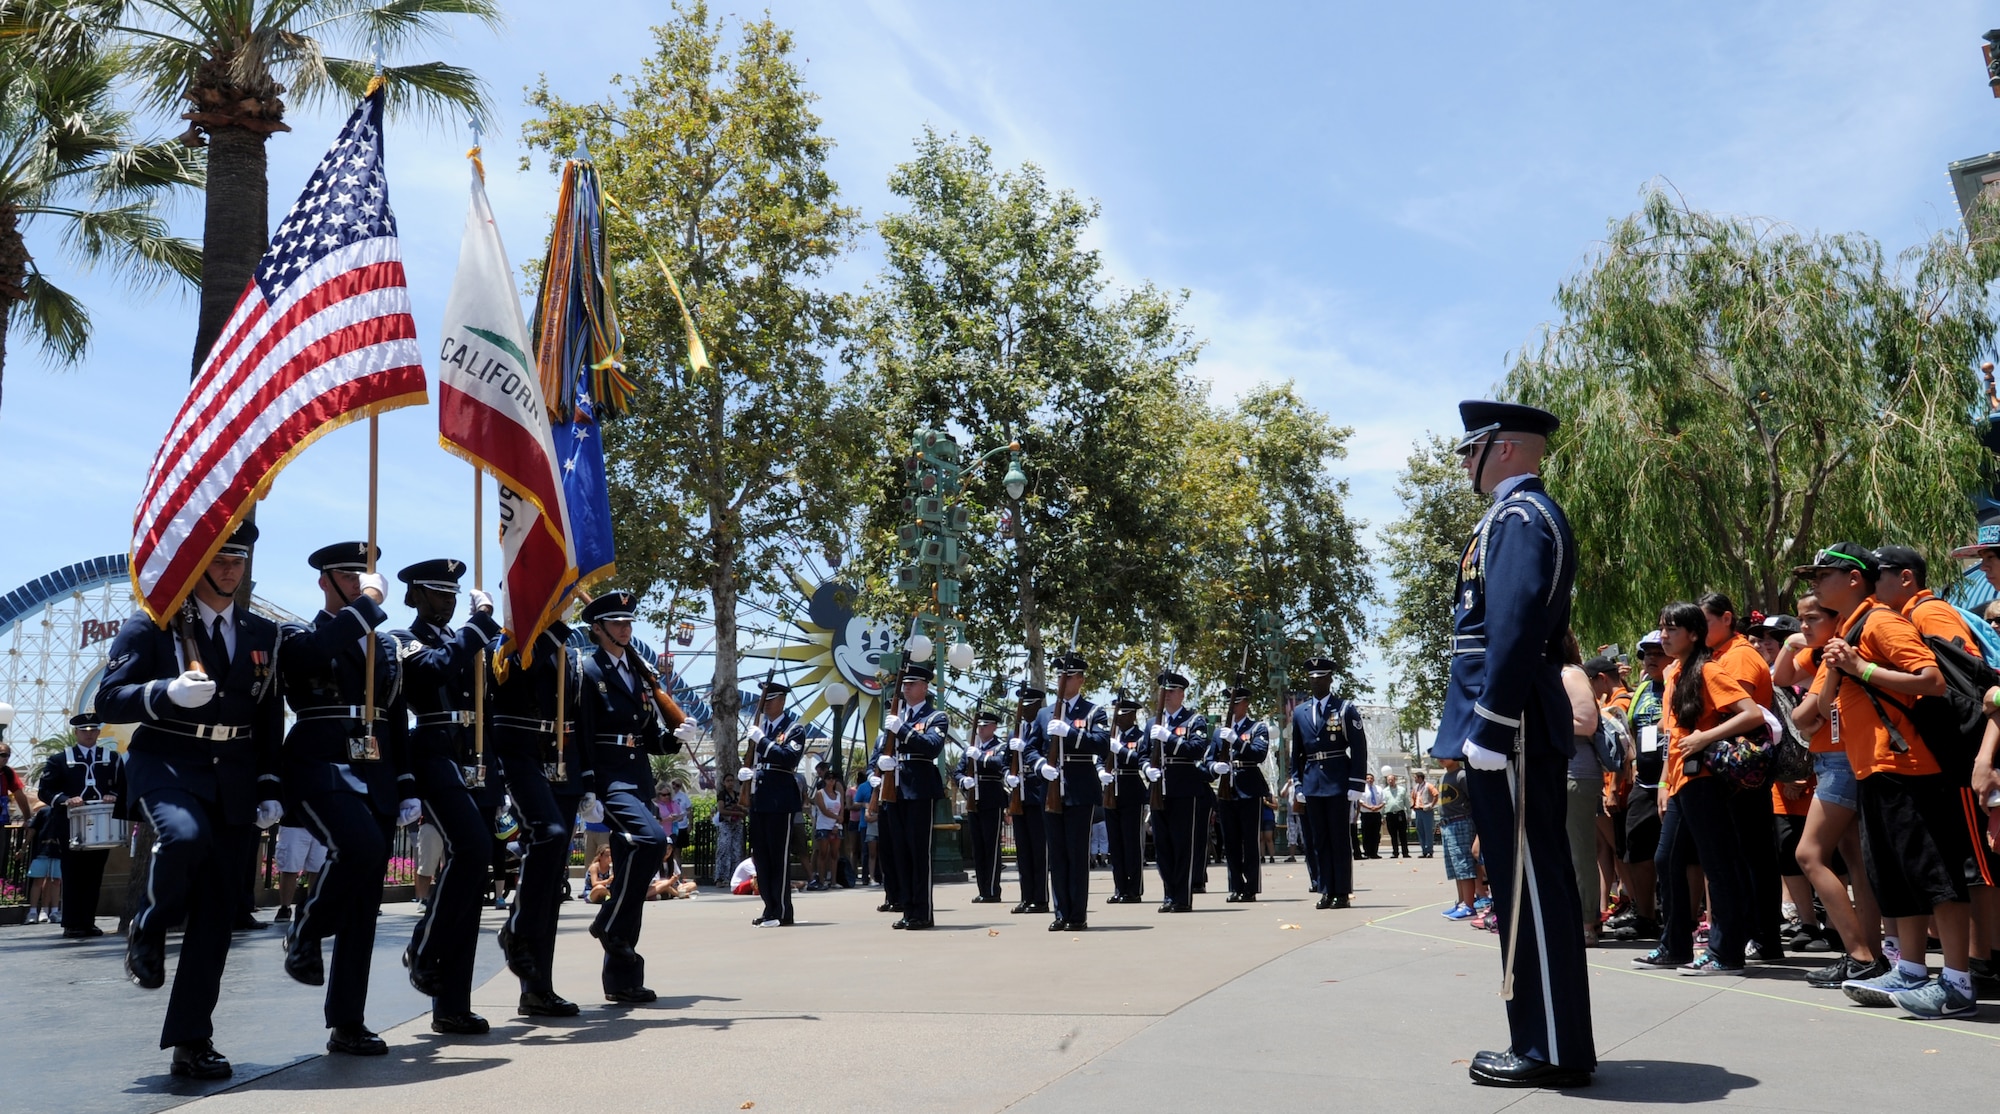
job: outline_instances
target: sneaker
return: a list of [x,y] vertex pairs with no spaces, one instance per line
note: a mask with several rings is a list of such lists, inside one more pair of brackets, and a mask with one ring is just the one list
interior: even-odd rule
[[1657,947],[1644,955],[1633,957],[1632,962],[1636,967],[1660,969],[1673,968],[1680,966],[1681,962],[1669,955],[1665,949]]
[[291,906],[287,905],[279,906],[274,916],[273,923],[288,923],[292,918],[292,911]]
[[1837,950],[1837,940],[1832,930],[1825,928],[1817,928],[1801,934],[1788,946],[1802,953],[1825,953]]
[[1492,901],[1490,897],[1481,896],[1475,899],[1473,907],[1476,912],[1483,912],[1489,909],[1492,905]]
[[1705,918],[1698,926],[1694,936],[1693,943],[1698,949],[1707,947],[1710,937],[1710,927],[1708,922]]
[[1472,918],[1474,914],[1470,907],[1463,903],[1458,903],[1441,913],[1444,917],[1456,921],[1462,921]]
[[1913,1018],[1927,1020],[1975,1016],[1978,1012],[1978,1004],[1975,998],[1963,993],[1941,978],[1932,978],[1916,989],[1895,992],[1890,996],[1894,1005]]
[[1896,1004],[1892,996],[1899,992],[1916,990],[1929,981],[1928,977],[1912,977],[1905,974],[1899,963],[1891,966],[1885,974],[1869,979],[1850,979],[1841,984],[1842,991],[1856,1003],[1867,1007],[1887,1008]]
[[1711,952],[1706,952],[1691,963],[1681,965],[1677,970],[1680,975],[1693,977],[1716,976],[1741,976],[1746,972],[1742,965],[1731,967],[1726,965]]
[[1824,989],[1839,987],[1849,981],[1864,981],[1880,977],[1890,970],[1890,965],[1882,961],[1859,961],[1844,955],[1831,966],[1809,970],[1804,977],[1808,986]]
[[1656,939],[1660,936],[1661,927],[1657,921],[1635,915],[1615,928],[1607,929],[1608,938],[1622,941]]
[[1785,957],[1783,949],[1775,946],[1767,949],[1762,945],[1754,941],[1746,945],[1746,961],[1761,964],[1767,964],[1781,962]]

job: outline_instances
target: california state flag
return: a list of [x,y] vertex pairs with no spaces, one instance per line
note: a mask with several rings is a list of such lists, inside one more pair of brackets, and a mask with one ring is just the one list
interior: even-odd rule
[[500,524],[503,555],[503,620],[510,649],[531,644],[568,602],[563,588],[578,578],[568,559],[566,515],[547,413],[531,358],[527,331],[507,257],[483,187],[483,172],[476,164],[458,268],[445,312],[439,366],[440,440],[444,447],[497,477],[500,487]]

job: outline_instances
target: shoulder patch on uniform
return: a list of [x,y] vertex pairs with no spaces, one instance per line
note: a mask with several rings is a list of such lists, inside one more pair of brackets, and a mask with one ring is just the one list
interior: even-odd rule
[[389,636],[397,643],[399,660],[406,660],[422,652],[426,647],[422,641],[413,637],[405,639],[402,632]]
[[136,655],[127,653],[109,658],[106,664],[106,673],[114,673],[133,660]]

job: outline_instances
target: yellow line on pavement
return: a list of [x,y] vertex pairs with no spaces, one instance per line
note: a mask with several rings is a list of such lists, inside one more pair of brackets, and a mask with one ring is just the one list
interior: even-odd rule
[[[1740,986],[1716,985],[1714,989],[1727,993],[1749,996],[1827,1012],[1840,1017],[1893,1022],[1903,1025],[1919,1026],[1947,1033],[2000,1043],[2000,1034],[1991,1034],[1913,1018],[1902,1017],[1891,1011],[1861,1007],[1843,1009],[1750,989]],[[1440,936],[1435,934],[1369,922],[1369,926],[1395,933],[1444,942],[1498,951],[1499,945],[1482,940]],[[1587,966],[1598,970],[1649,979],[1680,982],[1684,976],[1664,974],[1597,962],[1588,962]]]

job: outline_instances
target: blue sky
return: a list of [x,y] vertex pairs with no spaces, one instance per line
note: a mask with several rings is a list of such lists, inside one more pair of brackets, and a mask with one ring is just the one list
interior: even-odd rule
[[[1646,183],[1662,178],[1701,208],[1780,219],[1803,229],[1864,232],[1899,250],[1957,222],[1944,164],[2000,147],[2000,109],[1980,74],[1979,37],[1993,18],[1971,3],[1619,5],[1093,4],[778,3],[771,14],[794,31],[846,200],[872,219],[892,203],[883,182],[924,126],[987,138],[1003,166],[1033,160],[1057,183],[1103,203],[1093,238],[1115,280],[1187,290],[1186,319],[1208,343],[1197,371],[1225,399],[1262,380],[1289,380],[1355,434],[1340,472],[1352,482],[1354,511],[1377,528],[1398,513],[1390,486],[1416,438],[1456,427],[1455,400],[1488,390],[1549,314],[1555,286],[1586,261],[1609,220],[1633,210]],[[96,312],[97,343],[81,368],[54,373],[13,342],[0,418],[0,481],[8,522],[0,552],[0,591],[75,560],[128,548],[132,506],[153,452],[184,392],[195,316],[191,297],[135,298],[109,274],[77,275],[46,235],[31,235],[31,250]],[[494,207],[516,265],[539,245],[553,206],[553,178],[516,171],[523,88],[542,74],[567,99],[601,97],[611,72],[634,71],[664,4],[593,0],[585,22],[574,5],[513,4],[498,36],[469,28],[434,52],[484,73],[501,108],[485,144]],[[365,530],[365,430],[357,426],[325,438],[282,475],[260,511],[259,593],[308,614],[318,603],[304,554]],[[390,126],[387,163],[425,350],[433,348],[465,212],[465,133],[408,122]],[[387,566],[470,550],[468,466],[438,449],[433,408],[385,416],[381,528]],[[346,105],[292,114],[293,131],[270,141],[273,222],[290,203],[346,112]],[[877,240],[865,232],[831,281],[855,290],[878,271]],[[198,233],[197,207],[177,214],[187,233]]]

